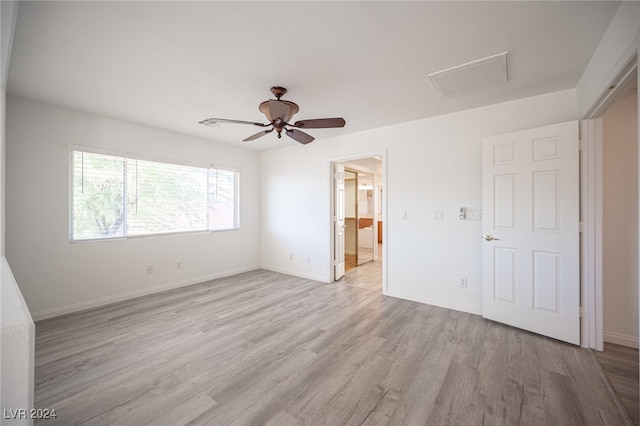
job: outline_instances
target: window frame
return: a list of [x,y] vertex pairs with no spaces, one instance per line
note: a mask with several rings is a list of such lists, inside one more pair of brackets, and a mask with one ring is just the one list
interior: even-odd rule
[[[221,232],[236,231],[241,230],[240,215],[240,194],[241,168],[184,160],[154,156],[122,151],[68,144],[69,180],[68,242],[72,244],[145,238],[150,237],[213,233]],[[234,172],[234,223],[233,227],[222,229],[211,229],[208,216],[206,220],[207,229],[128,235],[128,213],[127,199],[128,193],[127,178],[128,160],[138,160],[150,162],[207,169],[209,174],[211,170]],[[100,238],[92,238],[74,239],[74,162],[73,158],[74,152],[120,157],[124,159],[123,177],[124,181],[123,190],[124,209],[123,236]],[[211,207],[207,203],[207,210]]]

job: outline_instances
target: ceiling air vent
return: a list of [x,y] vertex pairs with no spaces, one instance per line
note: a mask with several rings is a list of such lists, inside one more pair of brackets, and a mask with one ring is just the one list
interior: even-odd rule
[[507,83],[507,52],[497,54],[427,75],[441,96],[452,96],[472,91],[505,84]]

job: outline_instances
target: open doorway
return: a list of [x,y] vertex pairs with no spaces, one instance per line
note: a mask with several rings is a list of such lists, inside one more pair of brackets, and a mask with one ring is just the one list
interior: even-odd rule
[[637,77],[633,73],[630,85],[602,115],[602,247],[603,337],[604,341],[603,352],[596,353],[604,371],[635,425],[640,423],[638,392],[638,254],[638,114]]
[[[383,197],[383,162],[380,156],[367,157],[335,162],[344,168],[344,259],[335,259],[337,264],[344,260],[345,270],[344,276],[333,280],[342,284],[378,291],[383,291],[383,246],[384,242],[383,233],[384,226]],[[342,251],[338,248],[333,248],[334,256]],[[334,206],[340,204],[334,199]],[[334,239],[334,243],[339,243],[338,239]]]
[[603,141],[602,150],[603,236],[602,240],[603,260],[603,335],[606,342],[638,349],[638,172],[638,153],[637,84],[634,83],[602,116]]
[[582,233],[583,249],[583,286],[582,299],[588,313],[583,324],[582,346],[593,348],[603,370],[626,414],[628,424],[640,423],[638,381],[638,296],[639,278],[638,225],[639,221],[638,206],[638,140],[637,53],[634,53],[585,116],[581,129],[581,137],[584,141],[581,164],[583,169],[581,218],[586,226],[586,233]]

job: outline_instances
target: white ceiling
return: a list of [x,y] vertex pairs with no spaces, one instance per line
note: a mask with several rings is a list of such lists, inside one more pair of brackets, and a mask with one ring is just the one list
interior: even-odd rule
[[[39,100],[207,139],[260,150],[297,143],[289,138],[276,139],[275,133],[245,144],[240,141],[258,130],[250,126],[226,124],[211,128],[196,123],[209,117],[264,121],[257,104],[272,97],[269,88],[275,84],[290,89],[284,98],[296,102],[301,108],[294,120],[344,116],[346,128],[307,130],[321,142],[323,138],[375,128],[528,96],[575,87],[620,2],[607,1],[419,2],[380,1],[302,2],[153,2],[92,2],[22,1],[19,8],[7,90],[12,95]],[[442,99],[426,77],[430,73],[508,50],[509,81],[506,85]]]

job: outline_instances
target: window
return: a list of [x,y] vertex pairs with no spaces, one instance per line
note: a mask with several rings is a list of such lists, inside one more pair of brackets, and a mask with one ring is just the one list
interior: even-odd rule
[[161,234],[238,229],[238,185],[239,175],[237,171],[176,164],[74,150],[71,154],[71,220],[70,241],[90,240]]

